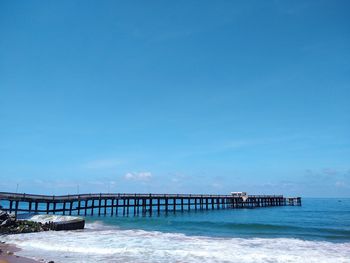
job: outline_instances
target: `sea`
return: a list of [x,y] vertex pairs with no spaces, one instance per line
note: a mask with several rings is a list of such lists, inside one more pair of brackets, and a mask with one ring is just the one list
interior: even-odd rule
[[86,229],[77,231],[53,231],[36,233],[0,236],[0,240],[13,244],[20,248],[19,255],[40,260],[59,262],[166,262],[232,262],[243,263],[260,262],[273,263],[277,262],[336,263],[350,263],[350,199],[340,199],[302,198],[302,206],[293,206],[247,209],[223,209],[219,210],[180,212],[148,216],[115,216],[86,217]]

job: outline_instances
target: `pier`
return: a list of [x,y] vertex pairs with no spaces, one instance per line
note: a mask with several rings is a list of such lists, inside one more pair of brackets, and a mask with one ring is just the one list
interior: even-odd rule
[[125,216],[132,215],[148,215],[173,212],[172,213],[188,211],[224,209],[259,208],[264,207],[287,206],[301,206],[301,197],[285,197],[282,195],[248,195],[247,198],[237,197],[230,195],[169,194],[114,194],[110,193],[90,194],[64,195],[57,196],[53,195],[39,195],[19,193],[0,192],[0,199],[1,209],[11,213],[37,213],[50,214],[94,216],[108,215],[115,216],[121,215]]

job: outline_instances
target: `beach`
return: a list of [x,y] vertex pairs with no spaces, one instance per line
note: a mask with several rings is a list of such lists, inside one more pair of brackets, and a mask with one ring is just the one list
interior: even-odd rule
[[[0,257],[0,263],[37,263],[41,261],[36,261],[32,259],[23,257],[16,255],[16,254],[20,249],[19,250],[16,246],[4,243],[0,243],[0,252],[1,250]],[[46,261],[42,261],[40,262],[44,262]]]

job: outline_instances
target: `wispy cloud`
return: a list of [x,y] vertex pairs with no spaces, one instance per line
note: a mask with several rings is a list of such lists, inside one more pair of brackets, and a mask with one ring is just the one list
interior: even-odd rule
[[125,174],[124,177],[125,180],[142,181],[149,181],[153,176],[151,172],[129,172]]
[[339,188],[349,188],[349,186],[346,182],[342,181],[336,181],[335,184],[336,187]]
[[106,169],[110,169],[118,167],[121,163],[122,165],[122,161],[118,159],[96,159],[98,160],[93,160],[88,162],[83,165],[84,168],[93,170]]
[[281,144],[285,144],[296,143],[302,141],[307,141],[312,138],[304,136],[297,134],[290,134],[288,135],[271,137],[259,138],[241,138],[223,141],[216,143],[204,145],[198,150],[189,151],[182,156],[186,157],[200,155],[215,154],[224,152],[229,151],[235,151],[243,149],[256,149],[257,147],[274,146],[280,146]]
[[304,178],[314,180],[333,180],[347,178],[349,174],[349,171],[346,169],[339,169],[333,168],[327,167],[329,168],[324,168],[319,170],[307,169],[305,172]]

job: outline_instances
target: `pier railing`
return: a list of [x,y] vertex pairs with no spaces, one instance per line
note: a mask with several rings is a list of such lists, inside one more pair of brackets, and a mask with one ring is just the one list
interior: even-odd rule
[[250,195],[246,198],[238,197],[230,195],[188,194],[172,194],[118,193],[99,193],[68,195],[42,195],[19,193],[0,192],[0,200],[3,210],[16,213],[39,213],[54,214],[59,213],[63,214],[90,215],[107,215],[105,214],[116,215],[121,214],[125,215],[134,214],[159,213],[163,211],[166,213],[179,211],[223,209],[228,208],[250,208],[293,205],[301,206],[301,198],[297,197],[287,198],[282,195]]

